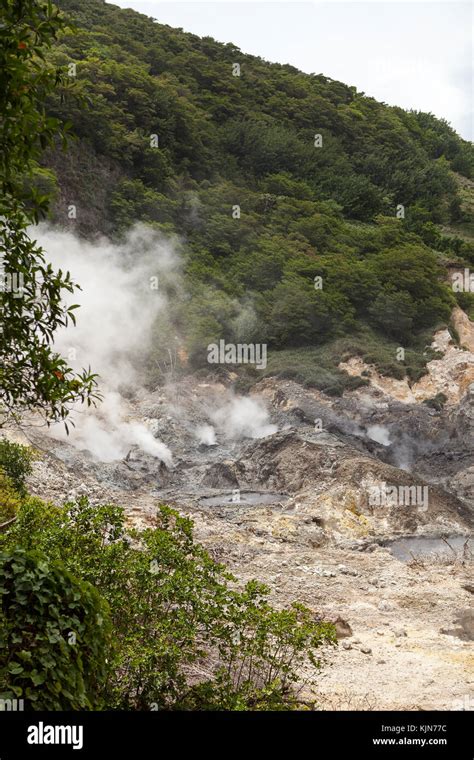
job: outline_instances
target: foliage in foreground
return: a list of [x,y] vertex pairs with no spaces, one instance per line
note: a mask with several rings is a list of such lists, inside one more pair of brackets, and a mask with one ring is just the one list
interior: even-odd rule
[[17,511],[21,505],[21,498],[11,479],[10,479],[0,467],[0,525],[7,523],[15,517]]
[[[336,642],[333,626],[316,619],[310,610],[298,604],[279,611],[269,603],[269,588],[254,580],[239,589],[233,576],[211,558],[204,548],[194,541],[192,521],[167,507],[160,507],[153,527],[139,532],[125,529],[123,509],[113,505],[93,506],[84,498],[59,508],[36,499],[28,499],[19,511],[16,523],[0,539],[4,567],[9,567],[10,557],[20,548],[29,554],[34,549],[39,555],[47,556],[52,566],[66,568],[65,586],[75,577],[78,583],[90,583],[109,606],[113,636],[102,651],[106,677],[99,680],[90,699],[91,705],[127,709],[246,710],[297,709],[302,667],[308,666],[314,674],[318,668],[317,649],[324,643]],[[21,674],[12,673],[5,658],[0,664],[0,679],[18,696],[22,687]],[[57,630],[45,606],[37,628],[54,629],[63,642],[65,629]],[[41,689],[33,706],[38,709],[44,705]],[[38,579],[38,593],[42,594],[41,583]],[[50,646],[57,647],[57,635]],[[21,640],[21,630],[14,634]],[[46,673],[40,669],[38,678]]]
[[97,704],[100,680],[104,678],[106,665],[104,658],[110,631],[110,622],[106,604],[92,586],[76,578],[57,563],[52,563],[36,553],[18,549],[7,553],[0,553],[0,649],[2,653],[0,669],[0,699],[22,698],[31,709],[90,709]]

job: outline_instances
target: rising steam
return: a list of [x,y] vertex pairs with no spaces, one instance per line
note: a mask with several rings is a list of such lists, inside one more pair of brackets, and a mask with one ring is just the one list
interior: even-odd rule
[[382,425],[376,424],[368,427],[367,430],[367,436],[372,440],[386,447],[391,445],[390,434],[388,429]]
[[275,433],[279,429],[276,425],[270,424],[268,411],[260,400],[253,399],[249,397],[233,397],[212,413],[211,418],[224,437],[234,441],[243,438],[261,438]]
[[203,424],[198,426],[195,431],[196,436],[200,443],[204,445],[211,446],[216,445],[216,436],[215,429],[211,425],[207,424]]
[[[76,408],[70,415],[76,426],[71,429],[68,441],[79,449],[87,449],[103,462],[122,459],[133,445],[147,453],[169,464],[172,454],[165,444],[157,440],[146,426],[133,419],[132,409],[121,393],[126,386],[140,387],[140,364],[150,345],[153,327],[157,318],[167,308],[163,285],[180,278],[180,262],[172,244],[155,231],[143,225],[138,225],[129,232],[123,243],[116,245],[105,239],[95,242],[80,240],[68,232],[54,230],[42,225],[33,232],[54,267],[70,271],[74,281],[80,284],[82,290],[69,297],[69,303],[79,303],[81,307],[77,312],[77,324],[57,332],[55,346],[75,371],[89,366],[100,376],[99,385],[104,399],[96,409]],[[54,437],[66,439],[63,425],[53,426],[51,433]]]

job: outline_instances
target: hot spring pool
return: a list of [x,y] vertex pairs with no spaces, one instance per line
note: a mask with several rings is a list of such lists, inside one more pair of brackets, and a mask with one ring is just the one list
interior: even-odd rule
[[288,500],[290,497],[286,494],[274,492],[240,491],[236,490],[229,493],[212,496],[206,496],[199,499],[199,504],[203,506],[214,506],[218,507],[229,506],[241,507],[250,506],[259,506],[280,503]]

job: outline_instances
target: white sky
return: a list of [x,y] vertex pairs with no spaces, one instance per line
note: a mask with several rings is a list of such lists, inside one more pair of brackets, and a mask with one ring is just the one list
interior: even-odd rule
[[431,112],[446,119],[466,139],[473,140],[473,76],[473,4],[456,0],[433,0],[386,2],[382,0],[307,2],[288,0],[256,2],[252,0],[203,2],[199,0],[114,0],[114,4],[124,8],[132,8],[155,18],[160,22],[202,36],[209,36],[219,41],[235,43],[244,53],[252,53],[272,62],[289,63],[308,73],[321,73],[355,87],[367,94],[389,104]]

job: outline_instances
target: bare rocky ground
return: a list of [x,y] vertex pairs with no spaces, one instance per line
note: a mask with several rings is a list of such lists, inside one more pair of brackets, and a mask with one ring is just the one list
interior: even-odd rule
[[[26,430],[27,440],[42,452],[29,483],[31,492],[59,502],[84,493],[95,503],[110,501],[124,505],[132,524],[151,524],[157,503],[166,502],[193,517],[197,536],[216,559],[226,563],[239,579],[257,578],[267,583],[277,605],[300,599],[318,615],[336,621],[340,645],[323,651],[324,666],[317,680],[320,709],[474,709],[474,586],[472,554],[467,541],[471,533],[474,501],[473,403],[472,354],[447,344],[445,334],[436,338],[444,347],[444,361],[431,362],[424,395],[418,386],[404,399],[387,378],[371,377],[371,384],[335,400],[285,380],[265,379],[251,393],[264,403],[278,431],[253,439],[251,433],[231,434],[224,419],[214,427],[216,439],[211,446],[199,441],[195,429],[211,420],[214,411],[230,402],[232,375],[227,382],[198,381],[191,376],[150,393],[141,389],[129,397],[128,417],[144,422],[173,451],[173,465],[166,467],[134,446],[125,461],[104,463],[65,442],[53,440],[38,428]],[[371,488],[381,483],[405,487],[428,487],[429,505],[373,505],[370,498]],[[414,546],[411,562],[403,561],[393,554],[392,541],[409,536],[432,540],[437,553],[424,558]],[[438,412],[420,403],[444,387],[449,392],[446,407]],[[352,371],[364,371],[353,362]],[[447,537],[451,550],[440,538]]]

